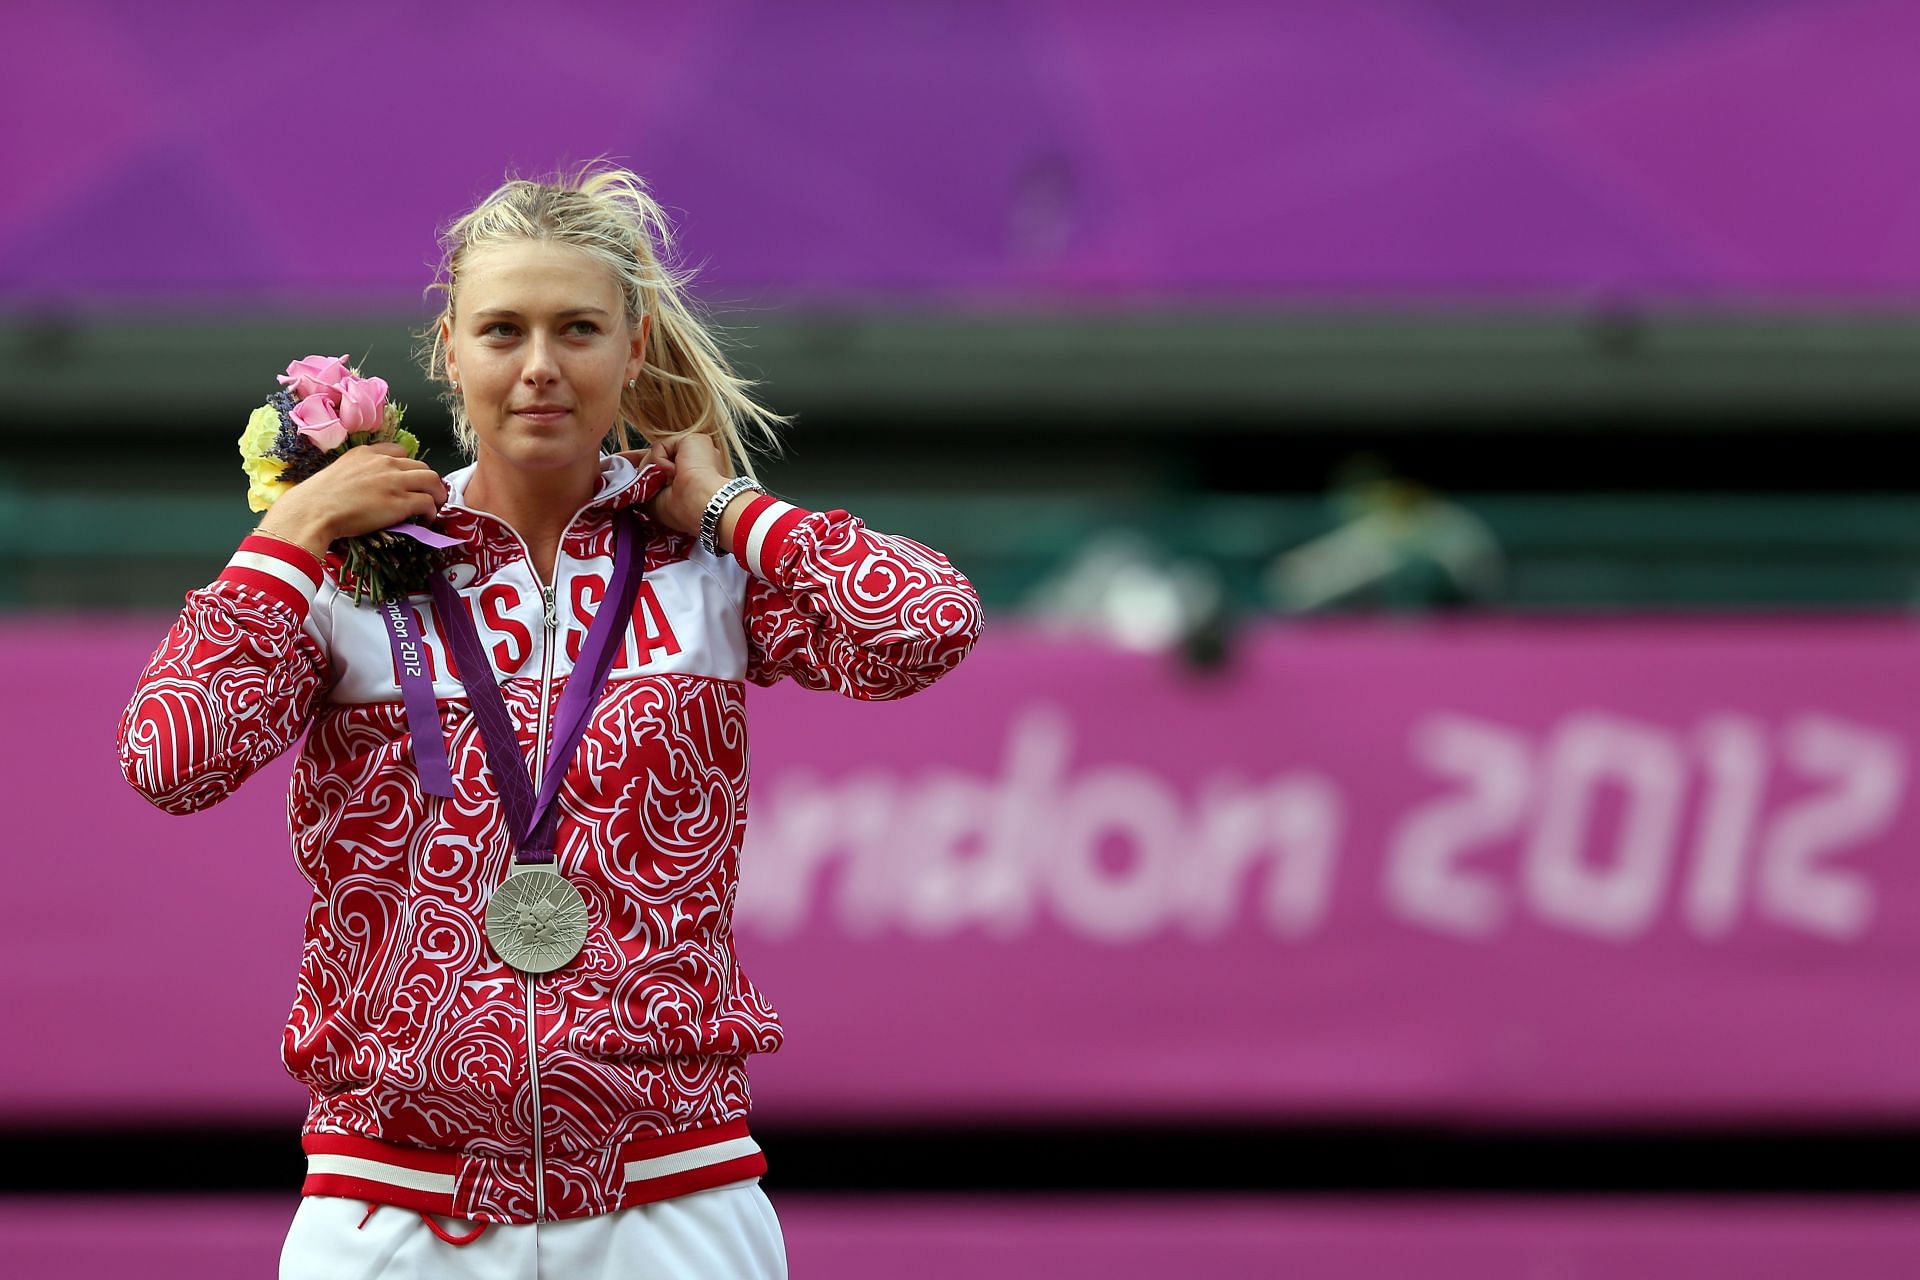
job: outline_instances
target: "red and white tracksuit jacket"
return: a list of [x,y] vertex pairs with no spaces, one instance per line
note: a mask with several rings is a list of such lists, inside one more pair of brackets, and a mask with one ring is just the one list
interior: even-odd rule
[[[486,896],[507,874],[512,849],[481,739],[428,597],[416,598],[457,798],[427,798],[419,790],[397,674],[380,613],[342,593],[336,570],[280,540],[252,535],[214,583],[188,594],[182,615],[149,661],[119,727],[122,772],[155,806],[179,814],[213,805],[307,731],[288,796],[293,853],[314,889],[283,1059],[309,1090],[306,1194],[342,1195],[481,1221],[518,1223],[593,1215],[754,1177],[765,1163],[747,1128],[746,1055],[779,1047],[778,1017],[735,962],[730,925],[746,811],[748,763],[744,686],[783,679],[861,699],[894,699],[924,688],[963,659],[982,625],[978,595],[943,556],[905,538],[876,533],[843,511],[811,512],[760,496],[737,523],[732,556],[709,556],[694,539],[650,522],[645,574],[627,635],[561,789],[556,868],[584,893],[591,918],[583,952],[557,972],[529,978],[501,963],[483,936]],[[550,593],[540,585],[524,542],[505,522],[459,505],[471,468],[452,474],[441,529],[461,539],[447,571],[477,625],[536,782],[544,773],[549,723],[611,572],[613,511],[640,505],[663,486],[662,472],[607,457],[598,494],[564,533]]]

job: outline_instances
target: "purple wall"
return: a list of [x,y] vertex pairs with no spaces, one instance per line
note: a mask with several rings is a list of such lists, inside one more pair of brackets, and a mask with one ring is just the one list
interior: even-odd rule
[[686,6],[570,3],[531,19],[521,4],[439,9],[358,1],[331,5],[297,21],[237,0],[191,6],[52,0],[15,6],[0,54],[0,291],[11,304],[184,299],[417,305],[435,253],[431,231],[517,166],[534,170],[607,151],[639,168],[679,216],[708,301],[924,296],[986,300],[1136,296],[1671,296],[1720,299],[1911,296],[1920,286],[1920,167],[1903,161],[1920,126],[1920,9],[1899,0],[1613,0],[1543,6],[1502,0],[1381,0],[1121,6],[1090,0],[926,4],[731,2]]

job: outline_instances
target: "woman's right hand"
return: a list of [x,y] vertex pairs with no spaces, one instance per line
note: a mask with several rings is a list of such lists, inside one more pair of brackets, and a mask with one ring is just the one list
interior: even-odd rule
[[353,447],[317,473],[295,485],[273,503],[257,530],[296,543],[323,559],[334,539],[357,536],[409,520],[434,518],[449,492],[437,473],[423,461],[408,457],[405,447],[396,443],[378,443]]

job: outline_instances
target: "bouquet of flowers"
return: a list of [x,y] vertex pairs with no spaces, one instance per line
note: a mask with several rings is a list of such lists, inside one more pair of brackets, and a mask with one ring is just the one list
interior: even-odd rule
[[[252,412],[238,444],[249,483],[248,500],[251,511],[263,512],[294,485],[318,472],[350,448],[370,443],[397,442],[415,459],[422,453],[419,439],[400,426],[405,408],[389,400],[386,380],[363,376],[341,357],[315,356],[293,361],[277,379],[284,387]],[[365,594],[379,603],[425,590],[437,563],[439,548],[451,540],[414,525],[404,524],[335,542],[357,605]]]

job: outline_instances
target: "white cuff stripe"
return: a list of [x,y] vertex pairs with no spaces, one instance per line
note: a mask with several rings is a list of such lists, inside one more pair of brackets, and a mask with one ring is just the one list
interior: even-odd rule
[[235,553],[229,563],[231,567],[245,568],[268,574],[283,581],[296,590],[311,604],[317,594],[318,587],[311,577],[284,561],[265,554],[243,550]]
[[450,1174],[436,1174],[352,1156],[325,1154],[312,1154],[307,1157],[308,1174],[327,1174],[351,1177],[422,1191],[452,1194],[456,1184],[455,1176]]
[[629,1182],[649,1180],[757,1154],[761,1150],[751,1137],[742,1137],[667,1155],[631,1161],[625,1164],[625,1179]]
[[760,558],[766,537],[783,516],[796,509],[793,505],[777,500],[760,513],[750,532],[746,548],[745,559],[750,569],[756,576],[765,577]]

